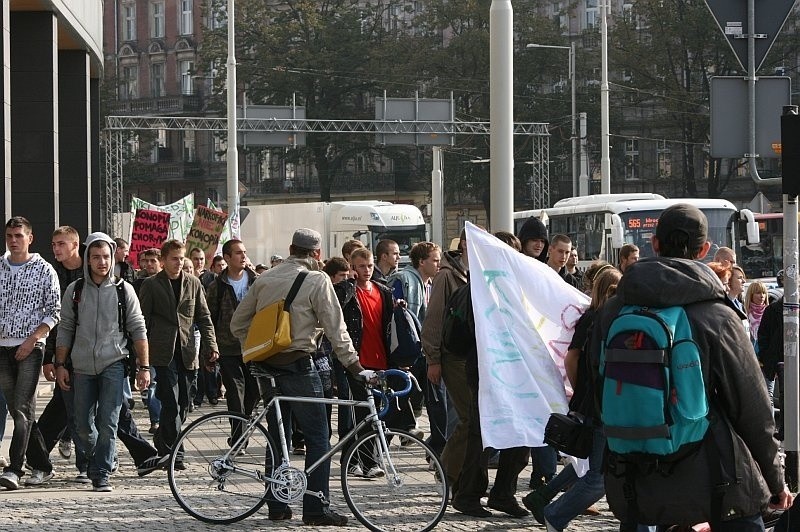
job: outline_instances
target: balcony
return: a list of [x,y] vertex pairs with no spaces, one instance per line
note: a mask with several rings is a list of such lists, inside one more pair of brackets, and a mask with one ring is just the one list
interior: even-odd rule
[[130,115],[134,116],[153,115],[168,115],[197,113],[203,111],[203,98],[199,95],[175,95],[152,98],[142,98],[130,100],[113,102],[109,105],[110,114],[115,115]]
[[158,180],[196,179],[205,177],[207,174],[207,170],[201,162],[166,162],[164,163],[129,163],[124,166],[123,172],[124,178],[126,183],[151,183]]
[[[386,173],[354,174],[336,175],[331,177],[331,192],[336,193],[363,193],[370,192],[377,193],[396,192],[396,174]],[[315,177],[301,177],[293,180],[279,179],[268,179],[260,182],[247,184],[249,196],[255,196],[285,194],[318,194],[320,190],[319,179]]]

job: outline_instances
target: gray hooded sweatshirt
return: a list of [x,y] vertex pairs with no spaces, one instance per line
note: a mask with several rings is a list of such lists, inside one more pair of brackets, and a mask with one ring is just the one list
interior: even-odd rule
[[[112,364],[128,357],[127,341],[119,326],[119,308],[117,290],[117,285],[123,282],[126,298],[126,317],[125,322],[128,335],[133,341],[146,339],[145,321],[141,312],[139,302],[132,285],[113,276],[113,260],[116,244],[108,235],[97,231],[86,238],[83,262],[84,274],[84,282],[78,305],[79,320],[76,325],[73,297],[77,281],[70,284],[65,291],[62,301],[61,320],[59,324],[56,347],[71,347],[70,356],[75,373],[97,375]],[[89,245],[101,239],[110,245],[111,264],[108,275],[99,286],[93,282],[89,270]]]

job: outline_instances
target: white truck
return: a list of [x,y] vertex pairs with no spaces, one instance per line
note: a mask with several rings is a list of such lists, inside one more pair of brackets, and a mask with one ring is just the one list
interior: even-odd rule
[[365,201],[320,202],[265,205],[250,205],[241,207],[241,238],[247,248],[249,257],[253,264],[268,263],[272,255],[287,256],[294,231],[299,228],[311,228],[322,234],[322,258],[341,256],[341,248],[344,242],[351,239],[361,240],[368,248],[374,251],[377,242],[383,239],[391,239],[398,243],[401,255],[401,263],[409,263],[408,252],[415,243],[429,240],[424,219],[419,209],[413,205],[395,204],[389,202],[369,200]]

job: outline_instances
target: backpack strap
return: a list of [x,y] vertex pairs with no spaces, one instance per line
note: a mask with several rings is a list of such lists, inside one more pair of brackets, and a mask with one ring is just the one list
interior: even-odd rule
[[289,311],[290,307],[300,288],[305,278],[309,274],[306,270],[297,275],[284,301],[284,311]]
[[127,322],[127,304],[125,286],[125,281],[115,277],[116,284],[115,284],[118,300],[118,319],[119,331],[123,333],[127,338],[126,320]]
[[84,278],[82,277],[76,281],[73,292],[72,298],[74,319],[76,329],[79,324],[79,304],[81,300],[83,285],[84,287]]

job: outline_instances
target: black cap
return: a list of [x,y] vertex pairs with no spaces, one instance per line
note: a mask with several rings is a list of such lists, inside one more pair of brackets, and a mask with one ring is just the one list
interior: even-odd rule
[[694,252],[700,249],[707,240],[708,230],[708,223],[705,214],[697,207],[687,204],[676,204],[664,210],[659,218],[655,235],[661,244],[662,249],[671,242],[685,242],[689,247],[688,251]]

